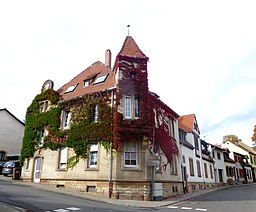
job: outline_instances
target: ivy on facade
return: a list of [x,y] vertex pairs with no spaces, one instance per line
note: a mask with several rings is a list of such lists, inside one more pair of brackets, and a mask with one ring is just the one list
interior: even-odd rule
[[[48,131],[48,135],[44,139],[43,148],[48,148],[52,150],[58,150],[60,147],[65,146],[73,148],[76,155],[75,162],[80,158],[87,158],[87,154],[90,146],[90,144],[100,143],[108,150],[110,147],[110,143],[113,139],[112,130],[112,114],[110,105],[110,92],[100,92],[92,95],[88,95],[67,101],[60,101],[59,93],[53,90],[46,90],[46,91],[36,96],[27,110],[26,119],[26,123],[20,159],[22,165],[25,159],[33,157],[36,150],[43,147],[39,147],[40,134],[43,128]],[[72,113],[71,125],[70,129],[64,130],[61,127],[61,111],[68,108]],[[99,110],[99,119],[95,124],[92,120],[93,113],[92,109],[97,103]],[[40,107],[43,101],[47,100],[49,100],[51,105],[50,109],[44,112],[40,112]],[[75,165],[73,162],[71,165]]]

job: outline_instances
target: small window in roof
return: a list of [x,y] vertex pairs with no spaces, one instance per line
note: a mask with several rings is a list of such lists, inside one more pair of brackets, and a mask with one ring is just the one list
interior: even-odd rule
[[84,80],[84,87],[88,87],[90,83],[90,81],[88,80]]
[[73,85],[69,86],[65,92],[65,93],[72,92],[75,90],[78,84]]
[[108,75],[109,74],[105,74],[105,75],[100,76],[97,78],[96,79],[93,84],[96,84],[101,83],[105,81]]

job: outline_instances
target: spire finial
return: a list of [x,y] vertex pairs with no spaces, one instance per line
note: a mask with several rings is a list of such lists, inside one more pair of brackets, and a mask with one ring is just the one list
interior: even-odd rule
[[129,31],[130,25],[127,25],[128,31],[128,37],[129,35]]

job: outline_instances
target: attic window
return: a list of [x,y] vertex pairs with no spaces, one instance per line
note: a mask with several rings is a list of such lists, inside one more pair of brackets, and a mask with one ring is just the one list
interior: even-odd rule
[[72,92],[75,90],[78,84],[73,85],[69,86],[65,92],[65,93]]
[[108,75],[109,74],[105,74],[105,75],[100,76],[95,80],[93,84],[96,84],[101,83],[105,81]]
[[88,80],[84,80],[84,87],[88,87],[90,83],[90,81]]

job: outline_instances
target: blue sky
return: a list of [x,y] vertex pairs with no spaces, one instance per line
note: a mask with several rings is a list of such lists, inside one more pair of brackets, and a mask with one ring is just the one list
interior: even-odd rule
[[217,0],[213,1],[183,1],[161,0],[157,1],[143,0],[138,1],[134,0],[126,1],[119,0],[71,1],[62,0],[48,1],[8,1],[0,0],[0,69],[1,73],[0,82],[0,108],[6,108],[21,120],[25,118],[26,109],[30,104],[36,94],[40,93],[41,87],[45,80],[50,79],[54,81],[56,90],[97,60],[104,62],[104,54],[107,49],[111,49],[113,57],[112,62],[120,49],[127,34],[127,25],[131,24],[130,33],[144,53],[149,57],[148,69],[150,90],[156,92],[164,102],[180,115],[195,113],[201,132],[201,137],[212,143],[221,143],[223,135],[234,134],[251,146],[253,127],[256,123],[256,96],[254,92],[256,88],[256,31],[255,24],[256,18],[255,7],[256,1]]

